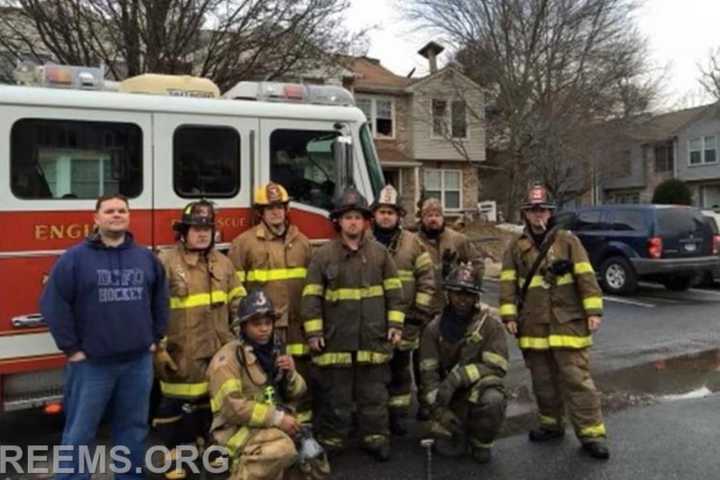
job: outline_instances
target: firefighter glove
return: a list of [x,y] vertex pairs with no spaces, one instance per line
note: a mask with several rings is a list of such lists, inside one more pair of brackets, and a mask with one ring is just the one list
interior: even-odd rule
[[458,369],[454,368],[438,387],[437,401],[439,406],[445,407],[449,406],[456,391],[462,385],[462,378]]
[[159,348],[154,354],[153,358],[154,362],[155,371],[162,376],[168,376],[171,372],[175,372],[179,369],[176,364],[172,358],[167,350],[163,348]]
[[432,413],[432,420],[437,423],[446,430],[453,434],[463,434],[463,427],[462,422],[448,407],[436,407]]

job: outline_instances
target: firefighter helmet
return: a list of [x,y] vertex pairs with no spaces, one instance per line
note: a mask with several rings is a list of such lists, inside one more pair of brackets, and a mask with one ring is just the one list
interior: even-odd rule
[[380,192],[377,199],[374,202],[371,207],[372,212],[383,206],[394,208],[400,216],[404,216],[406,213],[405,209],[401,206],[398,191],[391,185],[386,185]]
[[359,211],[365,218],[370,218],[371,214],[370,210],[368,208],[367,200],[353,187],[347,187],[342,191],[340,195],[335,198],[334,203],[334,208],[329,215],[332,220],[337,220],[345,213],[351,211]]
[[479,294],[483,292],[481,280],[477,278],[474,270],[471,264],[467,263],[461,263],[452,269],[443,282],[443,289],[451,291],[465,292]]
[[191,226],[198,226],[215,227],[215,210],[213,204],[206,200],[200,200],[189,203],[183,210],[180,221],[174,224],[173,228],[182,234],[186,234],[188,230]]
[[554,210],[556,207],[554,203],[549,200],[547,191],[545,187],[541,185],[535,185],[529,189],[526,203],[521,206],[521,210],[530,210],[536,208]]
[[236,318],[233,322],[233,328],[245,323],[256,316],[267,316],[273,319],[277,318],[276,312],[270,299],[262,289],[257,289],[252,291],[245,297],[241,300]]
[[261,207],[280,204],[281,205],[286,205],[289,201],[289,196],[287,190],[281,185],[277,183],[271,182],[264,185],[260,185],[255,189],[253,205],[256,207]]

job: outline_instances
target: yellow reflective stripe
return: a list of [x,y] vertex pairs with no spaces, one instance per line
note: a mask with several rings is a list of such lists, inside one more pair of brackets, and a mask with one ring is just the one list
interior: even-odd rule
[[606,436],[606,430],[604,424],[601,423],[594,426],[582,428],[578,436],[588,438],[602,437]]
[[312,296],[310,295],[318,296],[322,296],[324,291],[323,286],[319,284],[307,284],[303,289],[302,296]]
[[573,284],[574,282],[574,277],[572,273],[567,273],[567,274],[560,276],[556,278],[556,285],[560,286],[562,285]]
[[388,312],[388,321],[391,323],[402,324],[404,323],[405,315],[402,311],[390,310]]
[[415,268],[419,270],[432,265],[432,259],[429,253],[427,252],[423,252],[416,258],[415,263]]
[[250,433],[249,429],[246,427],[242,427],[227,441],[226,447],[228,450],[231,457],[236,457],[240,448],[244,447],[249,437]]
[[401,339],[401,340],[397,346],[398,349],[402,351],[413,350],[419,348],[420,340],[419,338],[415,338],[414,340],[410,341],[411,340]]
[[398,270],[398,277],[400,278],[401,282],[409,282],[414,280],[414,274],[412,271],[408,270]]
[[555,418],[547,416],[541,415],[539,415],[539,423],[544,426],[555,426],[559,425],[559,421]]
[[312,319],[304,322],[304,329],[306,333],[322,332],[323,328],[323,319]]
[[[327,301],[350,300],[360,300],[364,298],[380,297],[384,295],[384,290],[382,286],[377,285],[364,288],[350,289],[351,288],[332,290],[328,289],[325,293],[325,297]],[[395,280],[399,282],[399,278]]]
[[439,365],[439,363],[437,359],[433,358],[429,358],[427,359],[421,360],[419,366],[420,370],[435,370]]
[[[535,288],[540,287],[549,288],[549,284],[545,282],[543,277],[535,274],[531,280],[528,288]],[[523,288],[526,279],[521,276],[518,280],[518,287]]]
[[391,277],[384,280],[383,285],[386,291],[387,290],[398,289],[402,288],[402,284],[401,280],[397,277]]
[[191,398],[203,396],[208,394],[208,382],[194,383],[171,383],[160,381],[161,392],[164,394],[175,397],[184,397]]
[[239,286],[231,290],[228,295],[230,301],[234,300],[235,298],[244,297],[248,294],[243,286]]
[[388,403],[388,407],[405,407],[410,406],[411,402],[411,394],[405,394],[401,395],[391,396]]
[[507,371],[509,366],[508,361],[502,356],[493,352],[486,351],[488,352],[483,352],[482,356],[483,362],[496,366],[504,371]]
[[469,441],[474,447],[490,449],[494,446],[494,442],[490,442],[488,443],[482,442],[470,436]]
[[506,316],[517,315],[517,308],[515,304],[502,304],[500,307],[500,315],[502,316]]
[[415,301],[416,305],[425,306],[431,306],[432,296],[426,293],[422,292],[417,292],[416,294]]
[[583,299],[583,305],[586,310],[598,310],[603,308],[603,301],[602,297],[594,296],[592,297],[587,297]]
[[512,269],[508,269],[506,270],[502,270],[500,276],[500,281],[515,281],[517,277],[517,273],[516,270]]
[[291,344],[287,344],[286,348],[286,352],[288,355],[299,356],[305,355],[310,353],[309,346],[303,343],[295,343]]
[[338,365],[350,365],[352,362],[352,357],[350,353],[327,353],[315,356],[314,356],[312,360],[314,364],[319,366]]
[[237,270],[235,273],[237,279],[241,282],[245,282],[246,276],[246,272],[243,270]]
[[579,262],[574,264],[574,273],[577,275],[588,273],[594,273],[594,271],[590,262]]
[[194,307],[211,305],[213,303],[227,303],[228,299],[228,293],[217,290],[210,293],[195,294],[184,297],[170,297],[170,309],[179,309],[194,308]]
[[303,267],[297,267],[295,268],[267,269],[258,269],[252,270],[247,273],[247,281],[263,282],[284,280],[293,279],[304,279],[307,274],[307,269]]
[[309,423],[312,421],[313,417],[313,412],[310,410],[306,411],[304,411],[298,412],[296,416],[297,420],[301,423]]
[[592,346],[592,337],[588,336],[584,337],[564,335],[551,335],[548,337],[520,337],[519,342],[520,348],[541,350],[545,350],[551,348],[584,348]]
[[391,359],[391,355],[377,352],[367,351],[361,351],[363,350],[357,352],[357,362],[376,364],[382,364],[387,362]]
[[219,390],[216,393],[211,400],[211,409],[214,413],[220,411],[223,402],[226,396],[233,392],[240,391],[242,390],[242,383],[240,379],[235,378],[231,378],[223,383]]
[[269,411],[270,407],[269,405],[257,402],[256,402],[253,408],[249,422],[250,427],[260,427],[265,425],[265,421]]
[[478,367],[474,364],[469,364],[471,365],[466,365],[464,368],[465,374],[466,374],[468,378],[470,383],[473,383],[480,379],[480,373]]

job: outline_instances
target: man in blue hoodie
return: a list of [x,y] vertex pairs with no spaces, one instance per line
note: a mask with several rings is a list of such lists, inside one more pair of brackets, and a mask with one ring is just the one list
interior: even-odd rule
[[62,441],[62,459],[55,479],[89,479],[90,473],[80,460],[85,448],[91,448],[100,422],[106,414],[112,426],[112,440],[122,460],[114,465],[124,473],[116,472],[116,479],[144,478],[142,471],[148,427],[149,401],[153,377],[151,353],[164,334],[169,312],[169,295],[164,269],[149,249],[135,244],[129,230],[129,208],[127,199],[119,194],[98,198],[94,218],[96,231],[82,243],[68,250],[55,264],[41,299],[41,310],[57,345],[67,356],[68,363],[65,370],[64,403],[66,418]]

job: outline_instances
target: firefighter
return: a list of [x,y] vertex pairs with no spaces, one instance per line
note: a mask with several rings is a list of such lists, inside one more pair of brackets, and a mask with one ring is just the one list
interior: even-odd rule
[[390,430],[394,435],[405,435],[407,431],[404,421],[408,414],[411,402],[412,377],[411,370],[411,353],[416,356],[420,341],[420,328],[432,319],[430,303],[435,293],[435,281],[431,258],[417,235],[401,228],[401,220],[405,215],[405,209],[400,205],[398,193],[392,185],[388,185],[381,190],[378,198],[371,208],[373,216],[373,236],[388,249],[398,269],[398,274],[403,286],[403,298],[407,308],[402,339],[396,348],[390,361],[391,379],[389,390]]
[[[568,231],[552,226],[555,206],[548,199],[547,191],[541,185],[529,189],[528,200],[521,208],[526,226],[523,234],[511,243],[504,256],[500,282],[500,313],[509,333],[516,335],[531,375],[539,412],[539,428],[529,431],[529,440],[540,442],[563,438],[565,432],[563,419],[566,407],[571,422],[584,450],[594,458],[607,459],[609,454],[600,403],[600,396],[590,375],[589,348],[592,343],[591,333],[599,328],[602,320],[602,295],[586,252],[578,238]],[[523,287],[537,258],[543,251],[547,252],[529,282],[523,299]]]
[[420,370],[421,394],[431,409],[432,431],[441,436],[436,445],[438,452],[447,455],[462,455],[467,449],[478,463],[490,462],[492,443],[499,432],[505,417],[506,397],[503,381],[508,369],[508,349],[503,326],[499,319],[491,314],[487,305],[479,303],[481,290],[471,264],[461,264],[453,269],[442,285],[448,297],[446,307],[424,330],[420,352],[421,357]]
[[[481,285],[484,274],[484,260],[479,252],[469,241],[466,235],[448,228],[445,223],[443,207],[439,200],[431,197],[422,202],[420,212],[419,237],[430,254],[433,262],[436,285],[441,285],[444,277],[449,273],[447,266],[462,262],[470,262],[473,266],[474,271],[479,284]],[[431,311],[435,314],[441,312],[445,305],[445,296],[442,290],[437,288],[431,304]],[[418,418],[422,420],[428,420],[428,411],[427,406],[423,404],[421,399]],[[414,365],[416,376],[419,376],[418,365],[416,361]]]
[[[248,292],[260,288],[264,290],[280,315],[276,323],[276,332],[280,343],[285,344],[287,353],[293,356],[299,372],[309,381],[310,353],[303,335],[299,312],[301,295],[311,255],[311,246],[306,236],[294,225],[289,222],[288,215],[289,196],[284,187],[276,183],[269,183],[258,187],[255,191],[253,205],[259,220],[259,224],[238,236],[232,243],[229,256],[235,267],[237,276],[244,284]],[[304,424],[312,420],[311,398],[308,392],[299,405],[298,417]]]
[[[302,396],[306,389],[305,381],[295,368],[293,357],[277,350],[273,341],[275,321],[278,317],[273,308],[272,302],[263,290],[256,289],[243,299],[233,329],[239,336],[228,343],[214,356],[207,372],[213,417],[211,432],[216,442],[226,447],[231,464],[231,480],[281,480],[298,459],[298,452],[294,442],[302,433],[302,424],[293,412],[292,404]],[[327,461],[324,456],[319,462],[320,467],[312,478],[324,478],[330,473]]]
[[[160,259],[166,271],[170,288],[170,317],[166,336],[161,342],[154,356],[156,375],[159,379],[162,396],[153,424],[174,458],[176,446],[206,440],[211,418],[205,372],[213,355],[231,338],[230,321],[245,290],[235,277],[232,262],[214,248],[215,214],[212,203],[202,200],[188,204],[183,211],[181,220],[173,225],[178,242],[174,248],[161,252]],[[166,473],[168,479],[180,479],[186,476],[185,470],[179,467]]]
[[348,187],[335,200],[335,207],[330,216],[338,232],[337,236],[319,249],[311,261],[302,300],[302,315],[305,333],[313,353],[313,363],[319,368],[318,379],[319,410],[315,424],[319,441],[332,453],[343,449],[350,431],[353,402],[356,406],[357,422],[362,446],[381,462],[390,458],[388,404],[389,362],[395,345],[401,341],[404,321],[402,298],[402,285],[389,252],[366,233],[366,222],[371,216],[366,201],[355,188]]

